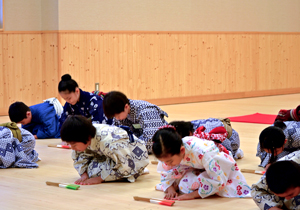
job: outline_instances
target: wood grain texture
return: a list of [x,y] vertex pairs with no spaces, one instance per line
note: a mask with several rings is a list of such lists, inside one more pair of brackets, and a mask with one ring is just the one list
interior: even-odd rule
[[282,94],[299,93],[300,67],[299,51],[300,47],[300,33],[244,33],[162,32],[97,32],[73,31],[68,32],[52,31],[54,32],[26,33],[10,33],[6,32],[0,34],[1,73],[0,96],[0,115],[6,115],[8,107],[13,101],[23,101],[29,105],[40,103],[46,98],[57,97],[64,103],[59,97],[57,86],[62,74],[69,73],[75,79],[83,90],[94,91],[95,83],[99,83],[101,91],[119,90],[125,93],[129,98],[146,100],[159,104],[181,103]]

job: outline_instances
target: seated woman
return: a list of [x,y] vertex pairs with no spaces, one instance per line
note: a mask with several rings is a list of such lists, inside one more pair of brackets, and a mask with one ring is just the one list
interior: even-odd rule
[[35,163],[39,160],[38,153],[34,150],[35,144],[35,139],[33,135],[28,131],[24,129],[17,126],[16,123],[11,122],[5,123],[0,125],[0,168],[37,168],[39,164]]
[[261,161],[259,166],[264,167],[280,158],[281,158],[291,153],[300,149],[300,122],[294,121],[287,121],[283,122],[278,120],[276,120],[273,126],[267,128],[262,131],[259,138],[259,142],[257,148],[257,152],[256,156],[260,157]]
[[[224,197],[250,197],[250,187],[248,186],[244,177],[233,158],[225,153],[220,151],[213,141],[208,141],[203,138],[200,142],[198,137],[191,136],[187,136],[183,138],[176,132],[176,128],[170,125],[166,125],[159,129],[153,136],[153,153],[158,160],[160,160],[157,170],[161,175],[161,184],[156,185],[156,189],[166,192],[165,199],[182,200],[188,200],[198,198],[204,198],[215,194]],[[182,196],[178,194],[182,192]]]
[[222,145],[229,151],[230,151],[235,159],[240,159],[244,157],[243,151],[239,148],[240,146],[240,141],[238,133],[231,127],[230,120],[227,118],[221,119],[213,118],[209,118],[207,119],[203,119],[184,122],[186,121],[174,121],[169,123],[169,124],[174,126],[179,134],[183,137],[193,135],[194,131],[196,131],[199,127],[203,126],[205,128],[204,133],[208,133],[214,129],[221,126],[225,128],[228,134],[228,135],[225,139],[221,144]]
[[69,144],[73,150],[72,157],[74,161],[74,166],[81,178],[74,182],[77,184],[86,185],[95,184],[99,184],[105,181],[112,181],[122,179],[126,179],[130,182],[134,182],[143,172],[145,168],[149,163],[147,150],[143,141],[142,141],[137,138],[130,132],[128,127],[118,127],[106,124],[94,124],[84,116],[74,115],[67,118],[61,128],[61,139]]

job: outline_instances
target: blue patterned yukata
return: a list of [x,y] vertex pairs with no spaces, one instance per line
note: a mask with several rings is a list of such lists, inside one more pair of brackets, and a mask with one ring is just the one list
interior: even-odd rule
[[137,138],[133,134],[129,135],[124,129],[111,125],[103,124],[93,124],[96,129],[96,136],[91,139],[91,143],[84,152],[73,151],[72,156],[75,168],[78,172],[80,176],[86,172],[90,178],[96,177],[100,177],[105,181],[112,181],[125,178],[130,182],[134,182],[136,178],[142,174],[145,167],[149,164],[148,153],[143,141]]
[[[257,205],[261,210],[267,210],[271,208],[272,207],[277,207],[280,209],[300,210],[300,194],[289,200],[284,199],[286,198],[279,197],[272,192],[268,187],[266,180],[266,175],[263,175],[259,181],[255,184],[252,185],[251,194],[251,195],[253,199]],[[299,164],[300,164],[300,151],[296,151],[294,152],[289,154],[278,160],[276,161],[291,160]]]
[[[240,141],[239,134],[233,128],[232,130],[232,134],[229,138],[227,137],[222,143],[222,144],[226,149],[232,153],[233,157],[237,159],[238,158],[236,154],[238,150],[242,150],[240,148]],[[193,129],[195,130],[200,127],[203,126],[207,129],[203,132],[208,133],[213,129],[220,126],[224,127],[224,125],[221,120],[214,118],[209,118],[207,119],[203,119],[191,121],[191,122],[193,125]]]
[[236,162],[232,157],[223,152],[219,152],[219,149],[213,141],[204,140],[200,141],[197,137],[191,136],[187,136],[182,139],[185,150],[185,154],[179,165],[171,167],[162,162],[159,162],[157,169],[161,176],[161,184],[156,185],[156,189],[159,190],[166,191],[172,184],[176,189],[178,186],[179,192],[187,194],[197,190],[202,199],[215,194],[224,197],[250,197],[250,188],[247,184],[245,179],[238,167]]
[[[152,153],[152,142],[151,140],[154,134],[158,129],[160,127],[168,124],[164,118],[164,116],[168,117],[167,113],[162,110],[157,106],[146,101],[138,100],[129,100],[130,112],[125,120],[118,120],[114,119],[114,125],[124,125],[130,127],[130,129],[134,134],[136,136],[140,139],[144,141],[147,149],[149,153]],[[138,125],[141,127],[136,129],[132,126]]]
[[[285,136],[287,140],[286,144],[285,142],[283,153],[282,151],[274,160],[279,159],[295,151],[300,150],[300,122],[296,121],[286,121],[284,122],[287,127],[283,130]],[[261,161],[261,164],[258,166],[265,167],[269,163],[271,156],[271,154],[264,151],[261,151],[260,144],[258,143],[256,156],[260,157]]]
[[66,102],[64,106],[64,110],[59,121],[60,123],[60,129],[63,123],[69,115],[81,115],[91,119],[92,123],[101,124],[112,124],[112,119],[108,119],[105,115],[103,109],[103,98],[97,95],[95,95],[91,93],[83,91],[80,88],[80,96],[79,101],[74,105],[69,104],[71,103]]
[[34,150],[35,144],[35,138],[31,133],[24,129],[20,128],[22,139],[21,143],[16,137],[15,139],[10,129],[4,126],[0,126],[0,168],[34,168],[38,167],[37,160],[38,162],[38,153]]

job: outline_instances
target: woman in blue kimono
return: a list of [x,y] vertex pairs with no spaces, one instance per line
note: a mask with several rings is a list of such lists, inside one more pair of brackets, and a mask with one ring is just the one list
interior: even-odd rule
[[80,115],[84,116],[92,121],[92,123],[103,124],[112,124],[112,120],[107,118],[104,113],[102,104],[103,98],[97,95],[81,90],[78,86],[77,82],[71,78],[70,74],[66,74],[61,77],[61,81],[59,82],[58,89],[60,96],[66,101],[63,112],[60,119],[60,129],[66,118],[70,115]]

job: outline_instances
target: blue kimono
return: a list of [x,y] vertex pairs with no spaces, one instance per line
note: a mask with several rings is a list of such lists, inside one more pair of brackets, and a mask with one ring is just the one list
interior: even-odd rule
[[22,127],[30,132],[34,135],[37,135],[38,139],[53,138],[60,138],[59,121],[56,111],[53,105],[54,104],[49,104],[48,102],[44,102],[44,103],[34,105],[29,107],[32,115],[32,119],[30,123],[25,125],[22,125]]
[[108,119],[105,115],[103,109],[103,98],[97,95],[84,91],[83,92],[80,88],[80,98],[78,102],[74,105],[71,105],[71,104],[67,102],[65,103],[63,112],[59,121],[60,123],[60,128],[68,116],[69,115],[81,115],[91,119],[92,123],[101,124],[112,124],[112,119]]

